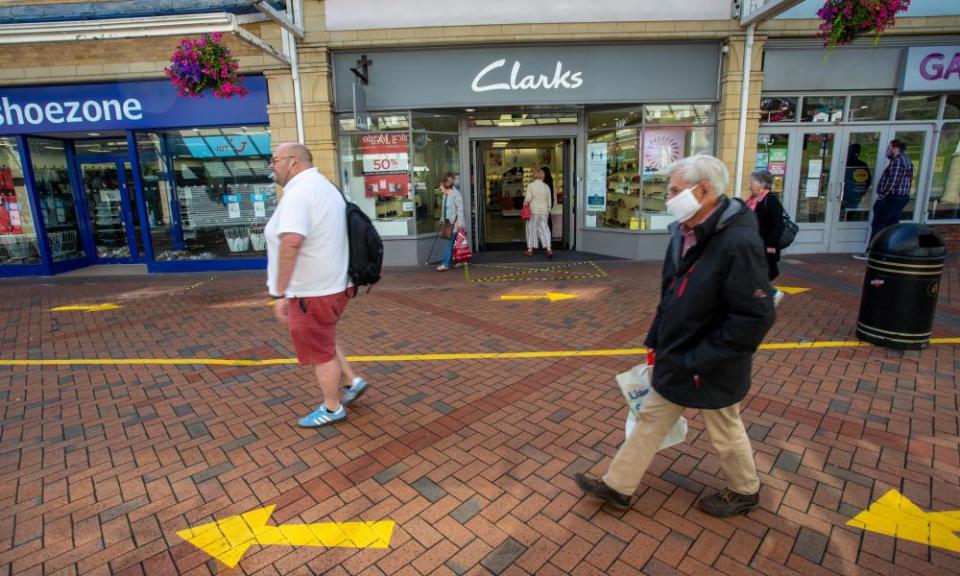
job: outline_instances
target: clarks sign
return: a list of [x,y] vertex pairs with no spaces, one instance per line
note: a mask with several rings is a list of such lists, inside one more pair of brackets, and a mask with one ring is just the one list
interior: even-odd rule
[[936,47],[914,47],[907,50],[901,87],[902,92],[933,92],[960,91],[960,46],[938,46]]
[[720,42],[684,43],[578,45],[534,45],[451,47],[389,51],[335,51],[333,55],[336,111],[352,111],[354,74],[350,71],[364,55],[371,61],[366,89],[367,106],[370,111],[436,108],[463,108],[480,106],[553,105],[694,102],[715,102],[718,98],[718,72],[720,68]]
[[[509,76],[509,82],[492,82],[496,78],[505,78],[504,70],[499,70],[506,65],[507,59],[499,59],[486,66],[475,76],[471,85],[473,92],[485,92],[497,90],[531,90],[544,89],[548,90],[559,89],[575,90],[583,85],[582,72],[565,69],[563,63],[558,61],[552,76],[541,74],[533,74],[521,75],[522,63],[518,60],[514,61]],[[495,74],[498,70],[500,74]]]

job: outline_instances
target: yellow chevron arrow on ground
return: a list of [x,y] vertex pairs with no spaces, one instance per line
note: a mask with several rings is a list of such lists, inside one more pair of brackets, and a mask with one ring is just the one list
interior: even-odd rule
[[51,311],[77,311],[96,312],[108,310],[112,310],[122,308],[122,306],[120,305],[109,303],[97,305],[71,305],[52,308]]
[[960,553],[960,538],[954,532],[960,532],[960,510],[937,512],[925,512],[895,489],[889,491],[865,510],[847,522],[849,526],[927,545],[938,547]]
[[553,302],[578,298],[573,294],[547,292],[547,293],[539,295],[501,295],[500,299],[505,301],[514,300],[542,300],[547,299]]
[[787,294],[794,295],[801,293],[812,290],[809,288],[798,287],[778,286],[774,286],[774,288],[778,290]]
[[265,546],[269,545],[365,548],[388,548],[395,525],[394,521],[358,522],[332,522],[308,524],[292,524],[277,526],[266,526],[275,507],[273,505],[195,527],[178,531],[177,535],[231,568],[235,567],[249,547],[256,545]]

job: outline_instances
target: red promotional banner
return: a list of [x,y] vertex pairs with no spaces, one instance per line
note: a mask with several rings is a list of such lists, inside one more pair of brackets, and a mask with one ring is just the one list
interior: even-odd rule
[[387,196],[408,196],[409,188],[409,137],[407,133],[377,133],[362,136],[361,143],[362,158],[365,187],[365,193],[366,197]]

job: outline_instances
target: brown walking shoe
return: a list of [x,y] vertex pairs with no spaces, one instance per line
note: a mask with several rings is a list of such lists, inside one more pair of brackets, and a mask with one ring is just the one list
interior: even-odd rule
[[698,505],[699,509],[705,513],[712,516],[721,518],[734,516],[738,514],[745,514],[753,510],[759,506],[759,492],[749,495],[740,494],[725,488],[717,493],[699,500]]
[[627,510],[630,508],[631,496],[620,493],[607,486],[602,480],[587,477],[583,474],[579,473],[574,476],[575,481],[580,489],[586,494],[603,500],[608,504],[619,510]]

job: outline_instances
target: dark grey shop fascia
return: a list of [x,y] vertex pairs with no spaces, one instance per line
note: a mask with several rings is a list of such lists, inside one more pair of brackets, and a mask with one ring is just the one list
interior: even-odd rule
[[350,70],[364,54],[371,61],[366,96],[368,110],[478,107],[487,106],[693,102],[715,102],[719,100],[721,45],[718,41],[677,43],[574,45],[506,45],[460,48],[449,47],[387,51],[338,51],[333,54],[334,106],[339,113],[352,110],[354,74]]

